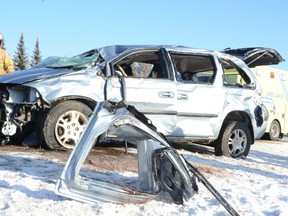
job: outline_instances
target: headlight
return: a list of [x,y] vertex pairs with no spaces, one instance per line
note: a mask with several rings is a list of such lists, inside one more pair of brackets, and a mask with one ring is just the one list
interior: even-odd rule
[[17,103],[29,103],[27,104],[35,103],[37,102],[37,98],[36,93],[37,93],[36,89],[30,87],[20,86],[8,86],[7,89],[9,93],[9,100],[6,102]]

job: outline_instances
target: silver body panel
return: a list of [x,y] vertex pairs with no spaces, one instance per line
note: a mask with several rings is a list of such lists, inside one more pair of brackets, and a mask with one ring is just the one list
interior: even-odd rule
[[[59,195],[89,203],[98,202],[133,203],[142,203],[153,198],[159,193],[161,189],[168,190],[166,185],[172,182],[176,183],[168,191],[175,202],[179,204],[188,199],[194,194],[193,184],[195,184],[183,159],[155,129],[144,122],[135,113],[131,113],[125,106],[111,110],[107,108],[112,104],[106,101],[98,104],[71,155],[56,186],[55,192]],[[106,131],[137,146],[138,164],[139,190],[113,184],[81,176],[80,170],[90,151],[97,142],[101,134],[105,133]],[[168,168],[160,161],[163,157],[167,157],[170,162],[164,161],[169,164]],[[177,195],[173,194],[177,191]]]

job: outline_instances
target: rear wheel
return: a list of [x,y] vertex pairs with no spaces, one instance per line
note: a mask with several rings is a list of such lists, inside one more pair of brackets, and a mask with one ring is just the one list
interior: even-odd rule
[[222,155],[229,157],[238,158],[245,158],[248,154],[250,150],[251,143],[252,141],[250,133],[248,129],[248,125],[242,122],[238,122],[234,121],[236,122],[231,122],[229,123],[222,129],[220,134],[218,138],[215,142],[215,155],[219,156]]
[[53,149],[73,149],[77,142],[88,121],[92,111],[90,107],[80,102],[76,101],[65,101],[58,104],[50,110],[45,119],[43,130],[44,143],[48,148]]
[[280,126],[278,122],[279,121],[273,120],[270,127],[269,132],[269,136],[270,140],[277,141],[280,139]]

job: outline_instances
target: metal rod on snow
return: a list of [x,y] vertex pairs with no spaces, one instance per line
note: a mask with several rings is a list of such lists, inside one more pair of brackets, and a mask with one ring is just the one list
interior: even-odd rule
[[214,196],[223,206],[232,216],[240,216],[236,211],[225,199],[212,185],[198,170],[197,168],[196,168],[190,163],[182,156],[186,162],[189,167],[189,169],[203,184]]

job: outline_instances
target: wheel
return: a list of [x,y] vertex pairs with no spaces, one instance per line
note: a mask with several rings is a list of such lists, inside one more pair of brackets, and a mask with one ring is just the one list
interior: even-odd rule
[[44,121],[43,132],[44,145],[50,149],[73,149],[78,140],[81,133],[84,129],[89,119],[90,114],[91,115],[92,111],[89,106],[77,101],[65,101],[58,104],[49,111]]
[[277,141],[280,139],[280,124],[277,122],[279,121],[273,120],[270,127],[269,132],[269,136],[270,140]]
[[239,158],[245,158],[248,154],[250,150],[251,143],[252,141],[250,133],[248,129],[248,125],[242,122],[238,122],[234,121],[236,122],[231,122],[229,123],[222,129],[218,138],[215,142],[215,147],[214,145],[215,151],[215,155],[218,156],[223,155],[228,157]]

